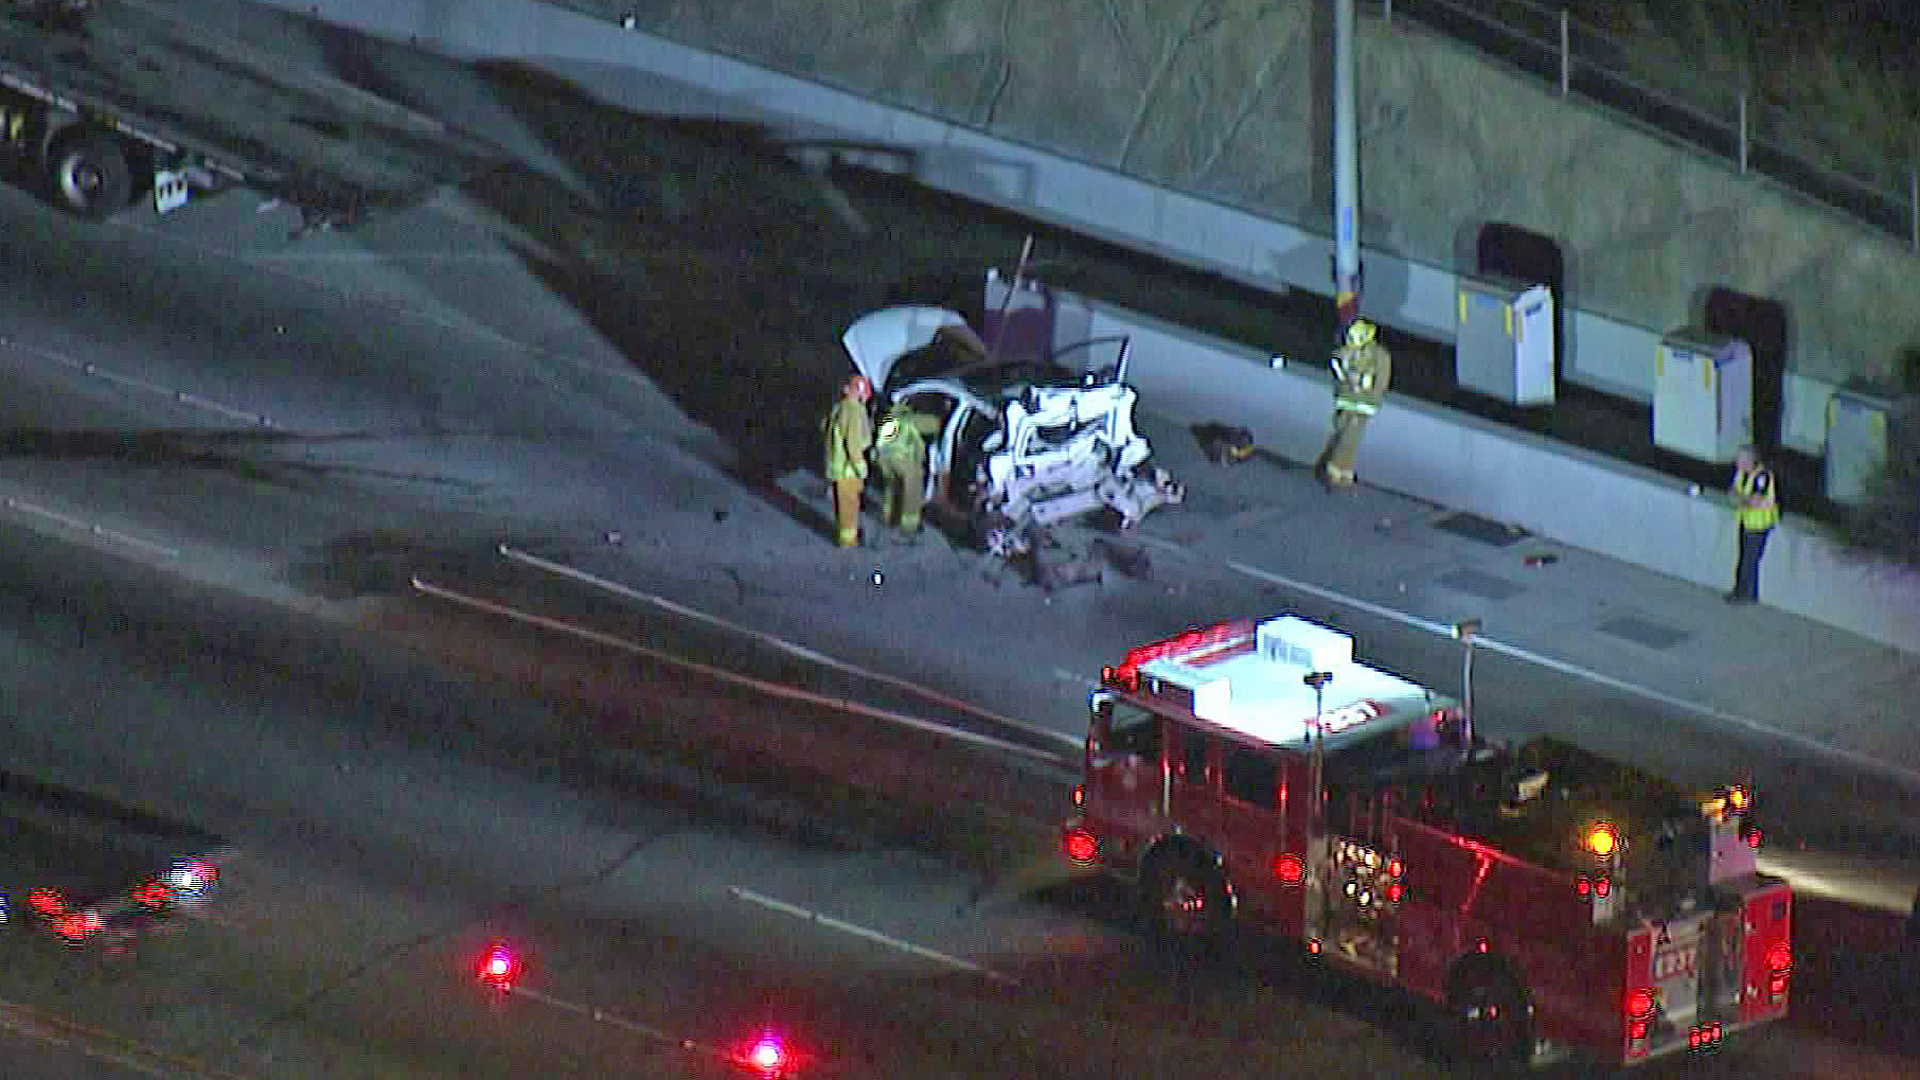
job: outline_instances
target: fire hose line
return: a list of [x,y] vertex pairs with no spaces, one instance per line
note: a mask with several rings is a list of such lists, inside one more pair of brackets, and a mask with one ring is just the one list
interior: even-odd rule
[[843,661],[778,636],[713,615],[659,595],[644,592],[570,566],[501,544],[498,549],[502,556],[543,571],[658,607],[671,613],[753,639],[804,660],[902,690],[945,707],[964,712],[1010,730],[1044,738],[1078,749],[1082,741],[1079,736],[1018,721],[902,678]]
[[470,608],[568,635],[773,696],[851,713],[877,720],[1035,759],[1062,768],[1072,768],[1076,763],[1062,755],[929,720],[872,706],[858,701],[813,692],[749,676],[640,644],[610,634],[461,593],[416,577],[411,578],[412,587],[420,593]]

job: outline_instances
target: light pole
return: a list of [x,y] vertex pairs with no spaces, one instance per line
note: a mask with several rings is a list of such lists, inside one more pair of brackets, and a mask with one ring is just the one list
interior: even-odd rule
[[1355,31],[1355,0],[1334,0],[1333,121],[1334,223],[1334,283],[1339,326],[1341,333],[1359,314],[1362,273],[1358,233],[1360,200],[1357,137],[1354,45]]
[[1322,721],[1325,687],[1334,679],[1331,671],[1314,671],[1303,676],[1303,682],[1314,690],[1316,703],[1312,751],[1310,755],[1313,817],[1317,827],[1322,823],[1324,812],[1324,786],[1322,777],[1324,758],[1324,729]]

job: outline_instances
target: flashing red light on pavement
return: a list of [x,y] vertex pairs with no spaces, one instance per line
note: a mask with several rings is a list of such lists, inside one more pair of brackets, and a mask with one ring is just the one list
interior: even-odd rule
[[791,1057],[783,1040],[775,1033],[767,1032],[762,1034],[744,1049],[739,1056],[739,1063],[768,1078],[781,1077],[791,1065]]
[[159,882],[148,882],[133,888],[130,893],[130,900],[151,911],[157,911],[165,907],[172,899],[171,890]]
[[45,887],[35,887],[28,893],[28,905],[34,912],[49,918],[58,916],[66,911],[66,902],[58,891]]
[[514,953],[503,944],[494,944],[484,953],[479,966],[479,976],[482,981],[504,992],[510,990],[520,971],[520,962]]

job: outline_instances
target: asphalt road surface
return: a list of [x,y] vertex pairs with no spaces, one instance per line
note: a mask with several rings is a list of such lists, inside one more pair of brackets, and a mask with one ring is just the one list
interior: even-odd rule
[[[0,716],[11,767],[105,788],[230,836],[242,851],[218,914],[118,957],[17,949],[0,975],[0,998],[246,1077],[724,1074],[724,1050],[772,1025],[825,1076],[1442,1075],[1427,1020],[1402,999],[1320,976],[1257,944],[1194,968],[1147,950],[1100,889],[1050,880],[1026,843],[1065,784],[1026,763],[705,680],[601,646],[428,602],[405,585],[422,570],[536,610],[778,679],[885,698],[884,692],[503,569],[491,546],[501,538],[584,549],[612,524],[647,523],[621,551],[632,572],[686,585],[686,563],[735,558],[736,617],[818,643],[880,670],[936,669],[948,690],[1072,735],[1080,692],[1050,669],[1091,670],[1066,631],[1100,618],[1121,641],[1165,622],[1165,595],[1064,602],[1049,615],[1001,601],[977,570],[896,574],[897,585],[837,622],[819,615],[848,568],[794,559],[764,500],[705,467],[728,451],[675,412],[713,407],[611,325],[606,304],[541,276],[483,200],[454,196],[354,233],[290,247],[280,226],[235,197],[156,226],[142,217],[95,229],[53,216],[28,196],[1,190],[0,305],[10,392],[0,396],[8,516],[0,545]],[[1719,767],[1732,752],[1727,735],[1588,684],[1488,661],[1479,703],[1491,723],[1516,733],[1547,721],[1601,750],[1630,751],[1656,728],[1682,769]],[[1863,1031],[1770,1030],[1701,1065],[1659,1065],[1649,1075],[1892,1076],[1879,1017]],[[1367,653],[1423,681],[1452,686],[1458,654],[1428,637],[1277,592],[1260,601],[1340,618],[1368,640]],[[1178,563],[1184,619],[1246,613],[1247,583]],[[529,961],[521,996],[488,997],[470,971],[484,943],[512,940]],[[1779,747],[1738,747],[1797,797],[1858,780],[1810,771]],[[541,243],[578,230],[617,241],[620,229],[555,197],[514,211],[549,222]],[[764,531],[701,551],[692,530],[720,505]],[[908,659],[906,625],[960,617],[946,654]],[[674,315],[641,309],[677,294],[620,294],[633,321]],[[1017,666],[979,640],[1022,642]],[[107,523],[104,533],[21,506]]]

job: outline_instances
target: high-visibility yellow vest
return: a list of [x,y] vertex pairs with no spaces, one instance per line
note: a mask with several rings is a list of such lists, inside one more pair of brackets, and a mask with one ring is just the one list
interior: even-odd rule
[[[1776,477],[1769,468],[1761,467],[1750,472],[1737,475],[1734,486],[1737,499],[1736,514],[1740,526],[1747,531],[1760,531],[1773,527],[1779,519]],[[1750,506],[1747,502],[1757,495],[1762,505]]]

